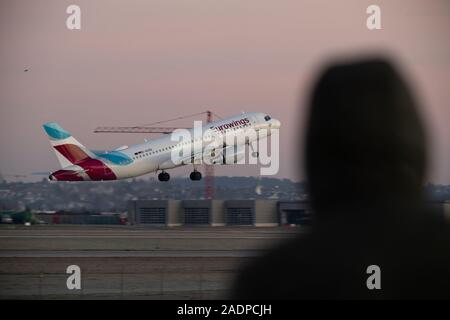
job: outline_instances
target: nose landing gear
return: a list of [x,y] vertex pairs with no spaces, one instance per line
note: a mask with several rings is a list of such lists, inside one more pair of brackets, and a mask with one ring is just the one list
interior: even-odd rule
[[202,179],[202,176],[200,172],[195,170],[190,174],[190,179],[194,181],[197,181]]

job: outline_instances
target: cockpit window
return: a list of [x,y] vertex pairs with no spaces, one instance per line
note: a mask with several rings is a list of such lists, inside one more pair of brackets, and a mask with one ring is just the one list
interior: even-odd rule
[[271,117],[268,115],[267,115],[263,118],[267,121],[271,120]]

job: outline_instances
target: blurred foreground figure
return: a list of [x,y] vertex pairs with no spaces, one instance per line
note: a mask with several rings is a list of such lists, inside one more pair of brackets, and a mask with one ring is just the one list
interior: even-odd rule
[[[311,233],[291,241],[275,249],[246,268],[236,281],[233,298],[254,299],[313,299],[317,298],[352,299],[450,298],[450,231],[441,217],[423,207],[423,187],[426,168],[426,151],[425,134],[411,93],[392,65],[384,60],[375,59],[330,67],[321,75],[312,95],[306,139],[306,175],[315,218]],[[373,272],[367,273],[367,268],[373,264],[380,268],[379,289],[369,289],[366,282]],[[377,282],[373,278],[368,280],[371,288]]]

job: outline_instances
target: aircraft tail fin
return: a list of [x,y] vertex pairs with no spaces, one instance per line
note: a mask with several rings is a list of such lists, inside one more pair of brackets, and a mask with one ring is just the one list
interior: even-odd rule
[[71,165],[76,164],[83,160],[93,157],[90,151],[74,138],[70,133],[63,129],[60,125],[55,122],[48,122],[43,125],[43,127],[50,140],[52,146],[62,167],[63,168]]

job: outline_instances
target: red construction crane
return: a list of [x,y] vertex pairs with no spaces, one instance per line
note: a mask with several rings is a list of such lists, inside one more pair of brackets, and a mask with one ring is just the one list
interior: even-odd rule
[[[155,125],[172,121],[184,119],[203,114],[206,114],[206,122],[211,124],[212,120],[213,112],[208,110],[206,111],[186,116],[179,117],[171,119],[138,126],[104,126],[95,128],[94,133],[158,133],[169,134],[180,127],[156,127],[152,126]],[[205,180],[205,199],[214,199],[214,166],[204,164]]]
[[[212,165],[204,164],[205,180],[205,198],[208,199],[213,199],[214,197],[214,166]],[[212,112],[210,111],[206,111],[207,117],[207,123],[211,123],[212,121]]]

